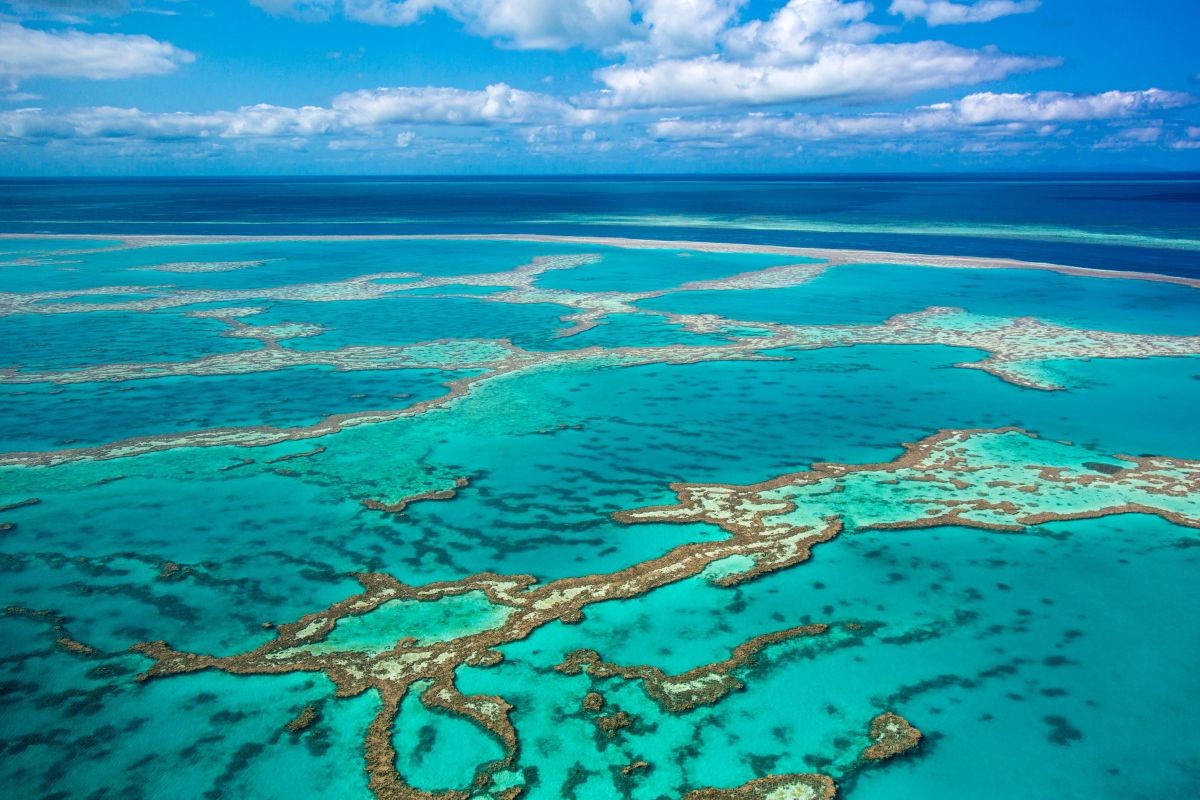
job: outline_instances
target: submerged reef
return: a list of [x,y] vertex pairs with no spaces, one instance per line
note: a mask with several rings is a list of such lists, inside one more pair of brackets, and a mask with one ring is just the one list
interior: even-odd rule
[[183,273],[203,273],[226,272],[258,267],[277,259],[259,259],[255,260],[233,261],[198,261],[174,262],[130,268],[137,271],[149,271]]
[[[239,290],[182,289],[162,286],[116,286],[34,293],[0,293],[0,314],[68,314],[113,311],[140,313],[183,308],[202,303],[231,303],[235,306],[186,310],[187,316],[223,322],[226,337],[257,340],[261,347],[179,361],[102,364],[64,370],[0,369],[0,385],[112,383],[174,377],[195,377],[267,373],[303,367],[323,367],[345,372],[412,369],[467,373],[446,382],[444,395],[413,404],[330,415],[311,425],[291,427],[263,426],[216,428],[142,436],[95,446],[0,454],[0,465],[51,465],[80,460],[118,458],[180,447],[261,446],[328,435],[349,427],[386,422],[448,406],[480,384],[509,374],[580,366],[591,368],[793,358],[795,352],[836,347],[880,345],[946,346],[984,352],[982,360],[961,362],[955,366],[983,371],[1015,385],[1046,391],[1064,388],[1046,362],[1200,356],[1200,337],[1075,329],[1034,319],[985,316],[945,306],[894,316],[878,324],[790,324],[742,321],[713,314],[680,314],[641,307],[637,302],[681,292],[757,290],[802,285],[831,267],[826,263],[782,265],[645,292],[582,291],[540,288],[536,280],[550,271],[570,270],[599,261],[597,254],[541,256],[507,271],[428,277],[406,272],[369,274],[334,282]],[[287,341],[322,336],[324,327],[299,320],[257,325],[244,321],[266,311],[266,306],[241,303],[368,301],[418,290],[436,290],[432,298],[468,298],[479,303],[552,304],[571,310],[559,319],[570,326],[557,332],[558,338],[573,337],[615,315],[656,319],[683,332],[706,336],[705,342],[530,351],[506,339],[441,339],[401,345],[348,345],[331,349],[294,349]],[[503,290],[480,295],[456,292],[463,287],[490,287]],[[94,296],[101,302],[72,302]]]
[[797,774],[769,775],[731,789],[706,788],[695,790],[686,795],[685,800],[833,800],[837,793],[833,780],[826,776],[818,774],[798,773]]
[[[510,719],[511,704],[500,696],[462,694],[454,676],[461,666],[489,667],[502,661],[501,646],[525,639],[542,625],[578,621],[588,605],[633,597],[704,574],[717,586],[730,586],[806,561],[814,547],[842,535],[870,529],[915,529],[950,524],[1014,533],[1045,522],[1130,513],[1155,514],[1187,527],[1200,528],[1200,462],[1160,457],[1116,457],[1098,462],[1093,452],[1009,429],[941,431],[909,446],[894,461],[861,465],[823,463],[753,485],[675,484],[678,503],[614,513],[621,523],[706,522],[724,530],[726,538],[677,545],[660,556],[614,572],[559,579],[541,585],[535,576],[482,573],[457,580],[411,586],[379,572],[357,575],[364,591],[278,628],[274,639],[248,652],[224,657],[182,652],[161,641],[138,644],[135,650],[153,660],[142,681],[212,669],[243,676],[321,671],[333,681],[341,698],[376,689],[383,702],[363,740],[370,787],[379,798],[513,797],[520,789],[518,733]],[[470,791],[425,792],[410,786],[398,772],[392,734],[403,698],[413,690],[427,708],[461,716],[500,742],[505,755],[478,767]],[[740,671],[767,647],[791,641],[831,636],[838,626],[818,623],[757,636],[737,647],[728,659],[670,676],[652,665],[624,667],[602,661],[595,651],[572,652],[556,669],[562,673],[641,680],[648,696],[670,713],[685,713],[701,704],[716,703],[743,683]],[[336,632],[351,619],[360,620],[358,631],[369,630],[374,615],[395,602],[435,602],[480,593],[495,611],[471,630],[433,638],[384,636],[370,645],[352,636],[348,645],[339,643]],[[830,776],[803,773],[759,779],[736,789],[703,789],[688,797],[731,798],[790,796],[832,797],[835,790]],[[921,734],[895,713],[883,713],[872,721],[863,761],[879,760],[913,748]],[[603,697],[584,700],[585,708],[600,710]]]

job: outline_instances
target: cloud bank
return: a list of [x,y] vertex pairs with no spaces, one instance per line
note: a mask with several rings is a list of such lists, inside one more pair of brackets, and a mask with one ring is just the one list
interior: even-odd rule
[[194,54],[144,35],[89,33],[76,30],[48,31],[28,28],[16,23],[0,21],[0,81],[13,85],[32,77],[79,78],[94,80],[117,79],[170,73],[180,65],[192,62],[195,58]]

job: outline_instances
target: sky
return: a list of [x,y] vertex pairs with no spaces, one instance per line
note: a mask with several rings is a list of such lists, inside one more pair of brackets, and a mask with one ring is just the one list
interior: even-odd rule
[[115,175],[734,173],[1200,170],[1200,0],[525,0],[0,0],[0,176]]

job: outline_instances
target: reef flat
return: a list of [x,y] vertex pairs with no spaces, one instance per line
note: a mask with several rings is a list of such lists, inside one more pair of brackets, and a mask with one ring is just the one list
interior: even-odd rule
[[[1184,666],[1200,641],[1173,621],[1194,611],[1195,530],[1200,528],[1200,433],[1193,423],[1200,342],[1194,279],[995,259],[626,239],[492,235],[431,237],[181,237],[47,238],[0,273],[1,388],[10,412],[0,430],[0,545],[4,780],[33,796],[149,796],[328,797],[439,800],[546,798],[1002,797],[1000,776],[1033,762],[1064,765],[1043,783],[1063,793],[1112,793],[1132,777],[1161,796],[1181,796],[1193,783],[1182,750],[1191,721],[1176,700],[1195,680]],[[1154,680],[1126,681],[1136,663]]]

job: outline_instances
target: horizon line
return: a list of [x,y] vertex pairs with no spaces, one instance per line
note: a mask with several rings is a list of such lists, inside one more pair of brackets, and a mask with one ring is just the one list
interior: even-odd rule
[[1200,180],[1200,170],[1144,169],[1084,170],[1057,169],[1051,170],[913,171],[745,172],[678,172],[662,173],[650,172],[458,173],[317,173],[135,175],[0,175],[0,182],[111,181],[160,181],[183,180],[209,181],[228,180],[445,180],[449,181],[578,179],[589,180],[623,179],[636,180],[709,179],[764,180],[897,179],[911,178],[952,180],[959,179],[981,179],[1062,178],[1066,179],[1159,177]]

